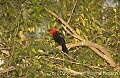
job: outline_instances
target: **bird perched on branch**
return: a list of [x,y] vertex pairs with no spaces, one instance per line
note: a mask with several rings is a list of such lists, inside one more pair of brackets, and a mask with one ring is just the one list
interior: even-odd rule
[[62,46],[62,51],[68,53],[68,49],[67,49],[65,41],[62,34],[58,32],[56,28],[53,28],[49,29],[50,32],[53,36],[53,40],[54,38],[55,42]]

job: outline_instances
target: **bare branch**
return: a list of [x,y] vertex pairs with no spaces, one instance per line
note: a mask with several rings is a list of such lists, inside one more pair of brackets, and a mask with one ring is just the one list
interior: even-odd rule
[[75,75],[83,75],[85,73],[81,72],[78,72],[71,69],[69,69],[65,67],[63,68],[61,68],[61,69],[74,74]]
[[23,65],[17,64],[16,68],[15,66],[12,66],[3,70],[0,70],[0,73],[4,73],[12,71],[17,69],[17,67],[23,67],[21,66]]
[[8,68],[3,70],[0,70],[0,73],[5,73],[16,69],[16,67],[12,66]]
[[[59,65],[56,67],[58,70],[63,70],[64,74],[66,70],[67,75],[70,75],[68,74],[73,75],[84,75],[84,73],[82,72],[78,72],[74,70],[70,69],[66,67],[63,67]],[[49,66],[51,67],[55,67],[55,65],[50,64]]]
[[71,12],[70,17],[67,22],[68,24],[70,22],[71,18],[76,6],[77,2],[77,0],[76,0],[74,4],[73,8]]
[[[69,34],[72,35],[73,37],[77,38],[82,41],[81,43],[79,42],[79,43],[71,44],[71,45],[70,44],[66,46],[70,48],[70,47],[75,47],[75,46],[83,46],[84,45],[84,46],[89,46],[94,52],[96,52],[98,55],[104,59],[110,64],[111,67],[116,67],[116,64],[112,58],[111,56],[106,49],[101,46],[101,45],[89,41],[87,41],[79,35],[76,32],[73,28],[70,27],[69,24],[65,22],[61,17],[59,17],[55,13],[50,10],[49,9],[45,8],[45,10],[58,19],[62,22],[62,24],[64,24],[69,30],[66,29],[64,28]],[[62,49],[60,47],[56,47],[60,49]],[[71,30],[69,31],[69,30]],[[70,32],[70,31],[72,31]],[[71,33],[71,32],[73,32]]]
[[[69,48],[71,48],[71,47],[75,47],[75,46],[89,46],[93,51],[96,52],[98,55],[107,61],[112,67],[115,67],[116,66],[116,64],[112,58],[110,54],[108,54],[107,50],[106,50],[105,49],[103,50],[103,47],[98,44],[92,42],[78,42],[73,44],[73,43],[69,43],[65,45]],[[61,50],[61,46],[55,47]],[[98,49],[100,49],[98,50]],[[100,50],[100,51],[99,51]],[[102,52],[101,52],[102,51]]]
[[72,37],[72,34],[66,27],[62,25],[62,26],[66,32],[70,34]]
[[0,51],[5,54],[9,56],[10,56],[9,50],[4,48],[0,48]]
[[50,10],[46,8],[45,9],[45,10],[58,19],[63,23],[61,24],[63,24],[67,27],[69,27],[67,28],[71,30],[70,31],[75,35],[71,35],[74,36],[76,38],[81,39],[79,40],[84,41],[84,39],[77,34],[74,29],[70,27],[68,23],[65,22],[62,18],[57,16],[55,13]]

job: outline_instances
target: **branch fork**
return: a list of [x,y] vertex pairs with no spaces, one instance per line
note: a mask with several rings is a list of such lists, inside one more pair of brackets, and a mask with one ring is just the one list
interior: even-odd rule
[[[112,57],[107,50],[108,49],[106,49],[100,45],[96,43],[91,42],[87,40],[87,41],[78,34],[77,35],[76,31],[68,24],[70,20],[69,18],[68,22],[65,22],[62,18],[57,16],[57,14],[56,14],[50,10],[46,8],[45,9],[46,11],[55,17],[59,20],[61,21],[64,26],[63,27],[65,31],[75,38],[79,39],[81,42],[76,43],[72,44],[74,43],[69,43],[65,45],[69,48],[77,46],[88,46],[90,48],[101,57],[109,63],[111,67],[116,67],[116,64],[112,58]],[[61,47],[60,46],[56,47],[61,50]]]

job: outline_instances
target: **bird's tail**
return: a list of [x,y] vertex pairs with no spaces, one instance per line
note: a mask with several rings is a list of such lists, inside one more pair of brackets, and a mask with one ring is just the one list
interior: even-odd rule
[[68,50],[65,44],[62,44],[62,51],[68,53]]

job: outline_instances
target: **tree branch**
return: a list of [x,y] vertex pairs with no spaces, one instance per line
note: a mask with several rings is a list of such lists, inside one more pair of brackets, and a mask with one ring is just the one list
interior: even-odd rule
[[77,2],[77,0],[76,0],[74,4],[73,8],[71,12],[70,17],[67,22],[68,24],[70,22],[71,18],[76,6]]
[[84,39],[77,34],[74,29],[70,27],[68,23],[65,22],[62,18],[58,16],[53,12],[50,10],[46,8],[45,9],[45,10],[58,19],[69,29],[70,29],[70,31],[74,34],[72,36],[81,40],[82,41],[84,41]]
[[[101,46],[98,44],[91,42],[78,42],[76,43],[72,44],[74,43],[69,43],[65,45],[69,48],[79,46],[88,46],[89,47],[96,53],[101,57],[107,61],[110,65],[110,66],[115,67],[116,65],[116,64],[110,55],[107,51],[108,50],[106,50]],[[61,46],[57,46],[59,47],[55,47],[57,48],[61,50],[62,50]],[[102,51],[104,52],[102,52],[98,51],[101,50]],[[98,49],[99,49],[99,50],[98,50]]]
[[59,70],[63,70],[64,73],[65,73],[64,71],[66,71],[66,76],[67,75],[71,74],[70,75],[72,74],[73,75],[84,75],[84,73],[82,72],[78,72],[73,70],[66,67],[63,67],[59,65],[57,65],[57,67],[54,65],[51,64],[48,66],[53,67],[54,67],[58,69]]
[[18,63],[16,68],[15,66],[12,66],[3,70],[0,70],[0,73],[4,73],[12,71],[16,69],[17,69],[17,67],[22,67],[21,65],[20,66]]
[[[110,65],[112,67],[116,67],[116,63],[114,61],[111,56],[106,49],[102,47],[102,46],[95,43],[93,43],[89,41],[87,41],[79,35],[78,35],[74,29],[70,27],[68,23],[65,22],[62,18],[57,16],[55,13],[50,10],[46,8],[45,9],[45,10],[58,19],[63,23],[61,24],[63,24],[70,30],[65,29],[69,34],[76,38],[77,38],[82,41],[81,43],[77,43],[69,45],[66,46],[69,47],[80,46],[84,46],[82,45],[87,46],[88,46],[101,57],[107,61]],[[69,31],[69,30],[72,32],[71,34]],[[56,47],[59,48],[60,50],[60,47]]]
[[0,47],[0,51],[5,54],[9,56],[10,56],[9,49],[3,48]]

